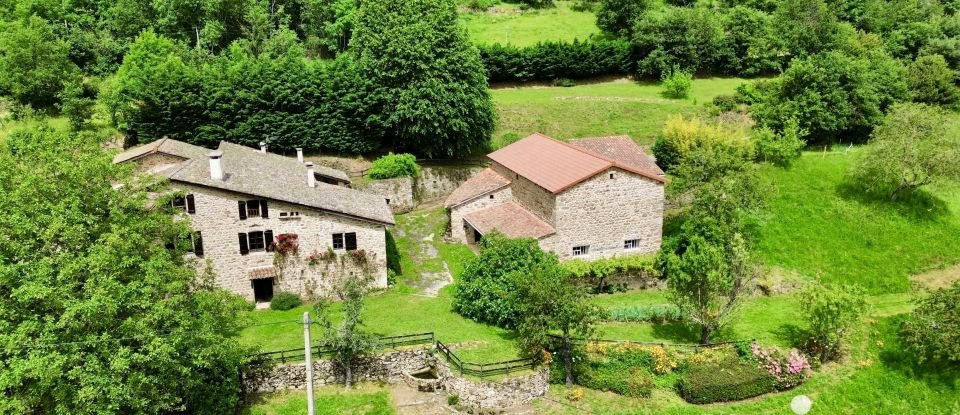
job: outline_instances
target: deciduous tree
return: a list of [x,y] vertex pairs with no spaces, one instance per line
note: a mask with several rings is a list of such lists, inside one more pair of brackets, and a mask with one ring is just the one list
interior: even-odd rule
[[43,18],[32,16],[26,19],[0,24],[0,93],[10,95],[17,103],[32,106],[39,109],[51,107],[58,102],[58,94],[63,90],[65,82],[71,81],[77,75],[77,68],[68,58],[69,45],[56,36],[51,26]]
[[917,306],[903,325],[900,336],[909,349],[915,352],[920,362],[929,361],[942,361],[960,363],[960,306],[960,282],[954,282],[950,287],[938,289],[929,296],[917,301]]
[[352,383],[354,367],[359,360],[375,352],[378,347],[378,340],[375,335],[366,331],[363,326],[362,313],[364,299],[369,283],[369,277],[364,276],[358,277],[351,276],[345,278],[335,286],[334,292],[341,301],[342,319],[338,324],[333,323],[328,317],[327,309],[330,303],[322,302],[315,305],[315,309],[321,317],[320,323],[324,328],[325,332],[322,338],[326,346],[333,350],[333,361],[344,371],[345,387],[349,389]]

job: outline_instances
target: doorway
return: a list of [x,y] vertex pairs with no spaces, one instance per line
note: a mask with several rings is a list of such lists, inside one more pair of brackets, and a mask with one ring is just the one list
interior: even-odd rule
[[265,278],[259,279],[252,280],[252,284],[254,292],[254,296],[255,302],[259,303],[264,302],[264,303],[269,302],[272,300],[274,288],[274,278]]

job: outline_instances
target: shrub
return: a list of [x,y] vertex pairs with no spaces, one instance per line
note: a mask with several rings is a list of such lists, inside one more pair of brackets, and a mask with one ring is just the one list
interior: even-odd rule
[[649,374],[642,369],[634,369],[627,372],[615,367],[599,367],[587,369],[582,373],[580,381],[581,385],[592,389],[613,392],[624,396],[633,397],[650,397],[654,387],[654,383]]
[[802,149],[806,144],[802,137],[807,133],[800,129],[796,119],[792,119],[787,122],[782,133],[777,133],[767,127],[760,127],[754,131],[753,139],[756,150],[756,156],[757,160],[771,163],[782,166],[789,166],[800,154]]
[[776,380],[776,388],[779,390],[786,390],[801,384],[805,382],[809,377],[811,373],[811,367],[806,357],[797,350],[792,350],[786,354],[776,348],[764,348],[755,342],[751,344],[751,349],[748,358],[757,363],[759,367],[767,371]]
[[575,80],[607,75],[624,75],[633,72],[632,48],[629,42],[621,40],[612,40],[582,41],[576,40],[572,42],[546,42],[523,48],[508,45],[504,46],[499,44],[478,47],[490,82],[550,81],[563,78]]
[[863,290],[857,286],[845,285],[830,285],[814,284],[801,292],[800,299],[802,313],[809,324],[809,329],[800,347],[808,353],[823,362],[835,360],[841,356],[843,343],[852,325],[858,321],[868,308]]
[[678,386],[681,396],[690,403],[702,404],[741,400],[761,395],[775,390],[775,379],[765,370],[753,364],[741,361],[733,355],[717,362],[706,362],[692,365],[686,374],[681,377]]
[[684,317],[682,310],[673,304],[656,304],[609,309],[609,319],[613,321],[624,322],[647,322],[660,323],[670,321],[681,321]]
[[386,179],[407,176],[415,177],[419,174],[420,168],[416,161],[416,157],[409,153],[395,154],[392,152],[375,160],[368,172],[369,176],[374,179]]
[[718,125],[705,122],[697,118],[685,119],[681,116],[669,118],[665,124],[660,137],[654,145],[652,150],[660,167],[667,170],[679,164],[684,157],[695,149],[701,148],[726,149],[737,158],[751,159],[754,151],[753,145],[749,138],[741,132]]
[[279,292],[274,295],[270,305],[270,309],[278,311],[284,311],[293,309],[301,305],[302,301],[299,295],[288,292]]
[[904,322],[900,335],[909,350],[913,351],[921,362],[929,360],[935,361],[960,362],[960,306],[960,282],[955,282],[949,287],[938,290],[928,297],[918,301],[917,306],[911,314],[908,320]]
[[571,87],[576,86],[576,81],[573,80],[568,78],[560,78],[556,79],[552,82],[553,86],[564,87]]
[[693,78],[692,74],[681,70],[678,67],[674,66],[670,72],[664,72],[661,77],[663,89],[663,95],[669,98],[679,99],[683,99],[688,97],[691,87]]
[[450,406],[455,406],[459,404],[460,400],[459,395],[457,394],[447,395],[447,404]]

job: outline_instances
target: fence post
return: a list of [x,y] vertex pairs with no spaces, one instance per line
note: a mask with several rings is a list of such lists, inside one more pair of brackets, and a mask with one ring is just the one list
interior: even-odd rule
[[304,330],[305,352],[305,361],[307,396],[307,415],[315,415],[313,387],[313,369],[311,359],[311,351],[310,328],[311,324],[309,312],[304,312],[303,318]]

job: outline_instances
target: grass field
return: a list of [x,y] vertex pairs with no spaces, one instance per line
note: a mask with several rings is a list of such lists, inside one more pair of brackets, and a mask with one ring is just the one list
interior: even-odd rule
[[[317,415],[391,415],[396,413],[391,402],[389,392],[372,384],[361,384],[348,392],[336,387],[320,387],[315,389],[315,407]],[[306,413],[306,405],[307,401],[305,391],[264,395],[243,411],[241,415],[300,415]]]
[[589,12],[578,12],[570,9],[572,1],[556,1],[556,7],[546,9],[521,11],[516,4],[501,3],[484,12],[469,12],[461,13],[461,19],[464,23],[473,42],[477,44],[508,44],[521,47],[535,44],[542,41],[572,41],[576,39],[585,40],[600,34],[595,15]]
[[764,263],[830,282],[859,284],[874,294],[905,292],[909,287],[909,276],[930,269],[943,267],[960,262],[960,184],[953,183],[932,187],[914,197],[896,203],[866,197],[848,186],[843,177],[857,154],[857,150],[820,153],[807,152],[788,170],[764,166],[764,174],[774,186],[768,216],[760,231],[758,253]]
[[625,79],[566,87],[525,86],[496,88],[491,91],[497,110],[499,119],[491,144],[494,150],[535,132],[540,132],[558,139],[568,139],[581,137],[628,134],[640,144],[653,144],[668,117],[679,114],[687,116],[704,113],[703,104],[718,95],[733,93],[736,87],[747,80],[736,78],[706,78],[694,80],[689,99],[680,100],[668,99],[661,96],[662,89],[658,83],[639,83]]

